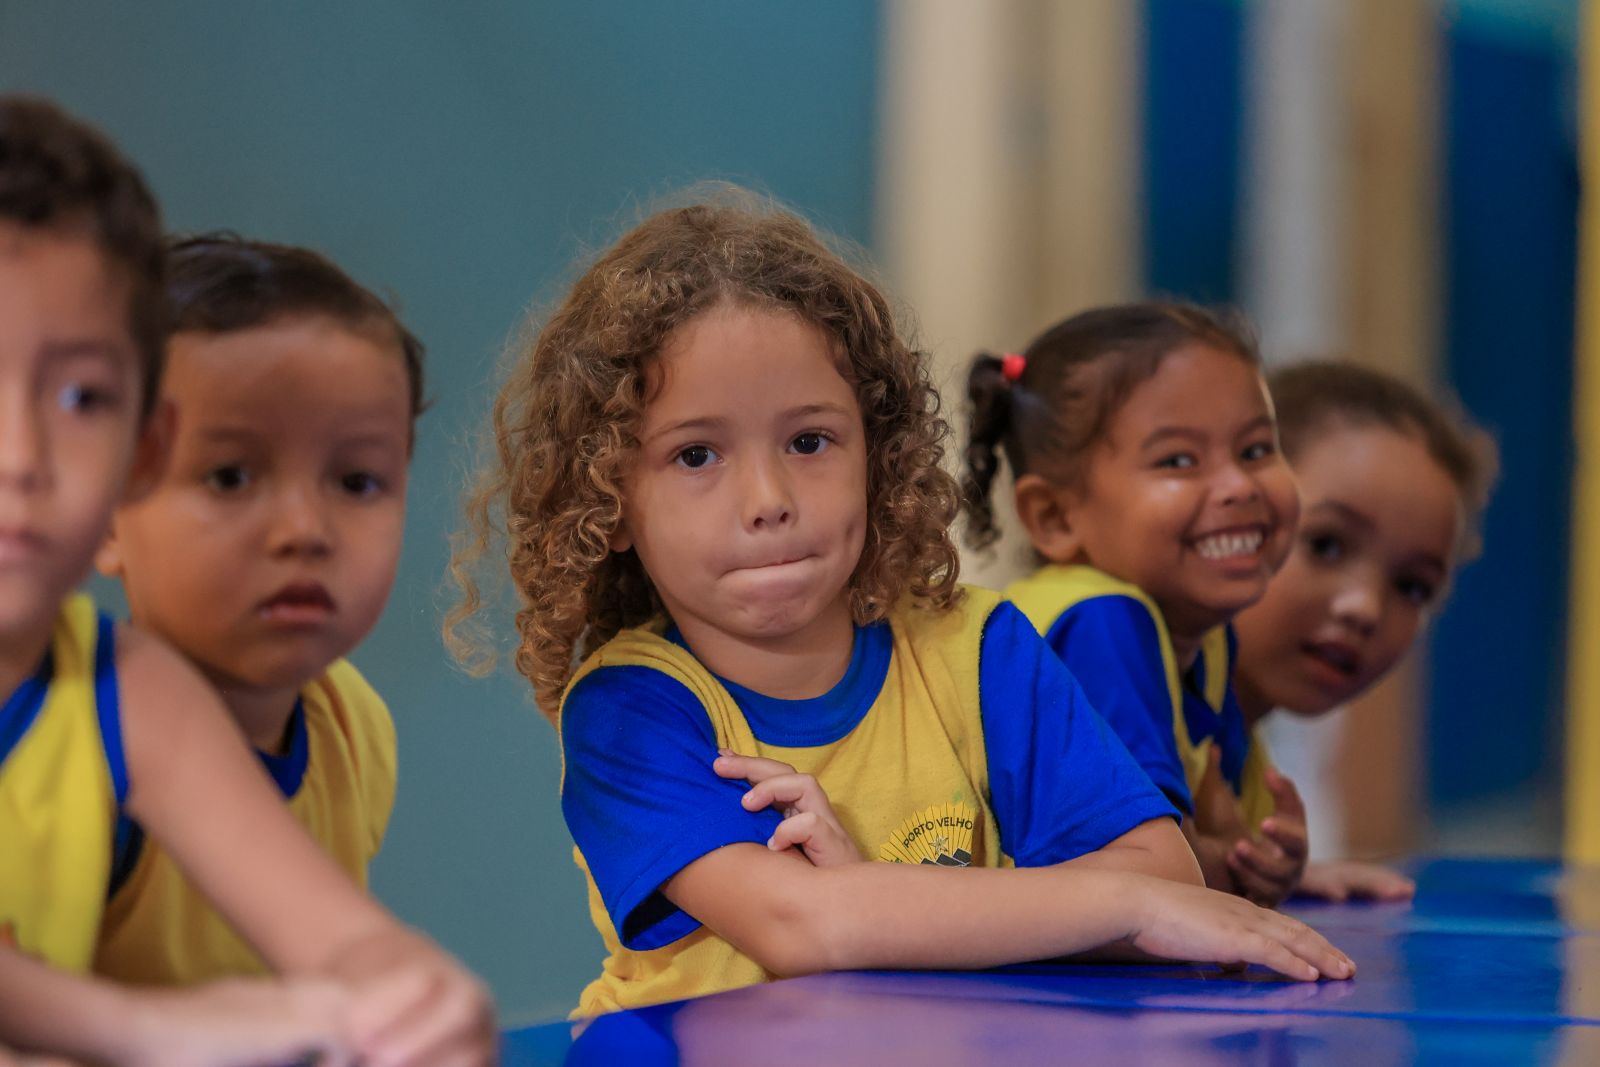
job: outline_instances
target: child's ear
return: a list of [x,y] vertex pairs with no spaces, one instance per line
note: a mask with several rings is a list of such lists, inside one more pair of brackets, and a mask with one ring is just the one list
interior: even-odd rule
[[1016,511],[1023,526],[1036,550],[1053,563],[1070,563],[1077,560],[1082,545],[1072,523],[1073,494],[1069,490],[1038,475],[1029,473],[1016,479],[1014,490]]
[[125,505],[137,502],[154,488],[164,473],[170,455],[176,419],[176,409],[169,400],[160,399],[150,414],[136,444],[134,460],[129,473],[121,504]]
[[625,519],[619,521],[609,540],[609,547],[612,552],[617,553],[625,552],[633,547],[633,540],[627,526]]
[[96,570],[105,577],[121,579],[124,569],[124,562],[116,532],[116,522],[114,518],[112,523],[95,554],[94,563]]

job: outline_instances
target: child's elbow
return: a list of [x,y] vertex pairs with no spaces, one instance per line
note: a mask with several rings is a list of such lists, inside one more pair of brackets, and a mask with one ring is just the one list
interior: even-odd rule
[[764,970],[780,979],[840,969],[849,965],[838,947],[843,938],[837,924],[815,898],[809,899],[803,894],[793,893],[773,902],[769,912],[758,925],[758,930],[743,949]]

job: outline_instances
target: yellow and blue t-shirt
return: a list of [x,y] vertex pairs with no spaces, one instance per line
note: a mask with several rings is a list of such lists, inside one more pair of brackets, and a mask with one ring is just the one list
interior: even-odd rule
[[764,844],[782,818],[776,811],[745,812],[739,801],[749,784],[720,778],[711,769],[719,747],[780,760],[818,778],[842,824],[865,856],[885,861],[956,866],[1046,866],[1096,850],[1143,822],[1175,813],[1090,705],[1071,675],[1018,611],[987,590],[968,589],[957,607],[941,613],[907,602],[877,624],[857,628],[847,673],[829,692],[810,700],[778,700],[712,675],[665,623],[621,633],[588,658],[564,696],[559,719],[565,762],[561,805],[589,886],[591,915],[609,951],[602,973],[583,993],[577,1013],[584,1015],[709,993],[768,979],[762,968],[671,903],[659,888],[684,867],[715,849],[741,842]]
[[103,912],[119,811],[127,792],[116,670],[114,624],[84,595],[73,595],[60,608],[48,652],[36,671],[0,704],[0,940],[59,968],[76,972],[88,970]]
[[1274,809],[1263,775],[1269,761],[1263,742],[1247,728],[1230,680],[1237,647],[1231,628],[1219,627],[1207,635],[1193,667],[1181,673],[1166,624],[1154,602],[1141,589],[1087,566],[1048,565],[1008,587],[1007,594],[1076,677],[1091,702],[1162,791],[1186,816],[1193,813],[1192,797],[1205,771],[1211,746],[1218,747],[1221,773],[1239,800],[1244,822],[1253,828]]
[[[302,690],[291,720],[289,750],[282,756],[257,753],[296,818],[360,887],[366,887],[368,863],[380,849],[394,797],[396,782],[396,743],[394,726],[386,705],[352,664],[340,660]],[[163,984],[188,984],[226,975],[264,973],[267,967],[183,875],[170,856],[136,830],[130,846],[119,850],[114,885],[93,965],[97,972],[122,981]]]

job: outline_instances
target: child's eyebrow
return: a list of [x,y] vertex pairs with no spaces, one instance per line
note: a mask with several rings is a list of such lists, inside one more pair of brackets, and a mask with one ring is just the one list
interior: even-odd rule
[[202,424],[199,430],[199,436],[206,441],[227,443],[256,441],[265,435],[246,426],[223,424]]
[[43,355],[50,360],[93,359],[114,360],[122,353],[122,346],[110,340],[98,338],[74,338],[70,339],[47,341],[43,348]]
[[[701,416],[672,422],[652,431],[644,438],[645,443],[652,442],[661,437],[689,430],[706,430],[713,431],[725,429],[731,420],[718,416]],[[847,418],[851,412],[845,407],[835,403],[824,402],[800,405],[785,410],[779,414],[780,421],[790,421],[816,415],[833,415]]]
[[828,414],[847,417],[850,413],[844,406],[838,404],[825,402],[802,405],[788,409],[782,413],[782,418],[787,420],[822,414]]
[[687,430],[714,430],[724,428],[729,420],[721,417],[703,416],[670,423],[653,431],[646,436],[645,441],[653,441],[663,436]]
[[1332,510],[1348,523],[1369,530],[1375,526],[1374,520],[1363,511],[1351,505],[1335,499],[1326,499],[1317,502],[1309,511],[1313,512],[1323,509]]
[[1237,432],[1236,437],[1243,437],[1265,429],[1269,430],[1275,427],[1275,419],[1270,414],[1262,414],[1246,424]]
[[1150,433],[1140,444],[1140,449],[1146,449],[1169,438],[1179,438],[1187,440],[1203,440],[1206,436],[1201,430],[1192,427],[1174,426],[1165,426],[1157,429]]

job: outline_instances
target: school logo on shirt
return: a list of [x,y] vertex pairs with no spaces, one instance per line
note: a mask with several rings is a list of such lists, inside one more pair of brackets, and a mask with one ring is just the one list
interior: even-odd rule
[[968,804],[956,802],[932,806],[904,821],[879,849],[879,860],[887,862],[926,864],[955,867],[965,867],[971,865],[974,828],[976,817],[974,809]]

